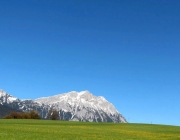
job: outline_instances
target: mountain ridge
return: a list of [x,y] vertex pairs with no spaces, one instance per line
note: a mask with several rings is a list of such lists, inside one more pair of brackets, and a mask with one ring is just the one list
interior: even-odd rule
[[127,122],[125,118],[117,111],[113,104],[109,102],[102,96],[95,96],[90,92],[87,90],[79,92],[75,91],[72,91],[67,93],[59,94],[52,96],[38,98],[34,100],[20,100],[8,94],[2,90],[0,90],[0,104],[4,104],[13,109],[19,110],[24,112],[33,109],[38,111],[43,119],[46,119],[48,114],[49,110],[54,109],[56,109],[59,113],[59,119],[62,120],[82,121],[99,122],[121,122],[125,123]]

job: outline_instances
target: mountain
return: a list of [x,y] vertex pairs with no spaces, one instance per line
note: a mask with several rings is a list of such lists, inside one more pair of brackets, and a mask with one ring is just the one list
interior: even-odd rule
[[2,118],[8,114],[9,114],[14,111],[18,111],[7,106],[0,104],[0,118]]
[[6,115],[12,112],[13,111],[19,111],[15,109],[13,109],[13,108],[8,106],[8,104],[10,104],[15,101],[18,100],[18,99],[8,94],[2,90],[0,88],[0,118],[2,118]]
[[49,110],[54,109],[56,109],[59,113],[59,119],[62,120],[80,121],[99,122],[120,122],[125,123],[127,122],[125,118],[117,111],[113,105],[113,104],[109,103],[104,97],[100,96],[96,96],[92,95],[89,91],[84,91],[78,92],[74,91],[66,93],[53,96],[40,98],[33,100],[20,100],[8,94],[2,90],[0,90],[0,104],[5,105],[14,109],[21,111],[26,111],[34,109],[35,110],[39,111],[41,117],[45,119],[46,119],[48,114]]
[[0,90],[0,104],[10,104],[10,103],[18,101],[19,99],[14,97],[9,94],[8,94],[4,91],[1,89]]

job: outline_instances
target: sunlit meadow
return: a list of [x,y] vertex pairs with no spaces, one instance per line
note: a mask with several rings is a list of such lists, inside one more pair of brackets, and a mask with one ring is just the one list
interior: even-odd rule
[[0,139],[5,140],[47,140],[51,139],[56,140],[64,139],[75,140],[95,139],[94,140],[98,139],[109,140],[131,140],[135,139],[140,140],[180,140],[180,127],[178,126],[157,125],[147,124],[134,124],[128,123],[130,124],[110,123],[102,123],[80,122],[61,121],[41,120],[5,120],[1,119],[0,122]]

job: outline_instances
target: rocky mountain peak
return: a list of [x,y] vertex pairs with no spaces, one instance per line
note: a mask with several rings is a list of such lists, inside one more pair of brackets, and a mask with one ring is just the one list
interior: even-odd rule
[[80,92],[79,92],[77,97],[80,98],[82,98],[86,100],[87,101],[91,100],[93,97],[93,95],[88,91],[82,91]]
[[54,109],[56,109],[59,113],[59,119],[62,120],[82,121],[99,122],[127,122],[125,118],[116,110],[112,103],[109,103],[104,97],[100,96],[94,96],[93,94],[86,90],[87,91],[76,92],[78,91],[72,91],[67,93],[59,94],[54,96],[46,97],[39,98],[35,100],[20,100],[8,94],[2,90],[0,90],[0,104],[4,104],[13,109],[19,110],[24,112],[25,111],[32,110],[37,110],[42,118],[46,119],[48,114],[49,110]]
[[0,102],[1,104],[5,103],[9,104],[7,103],[11,103],[15,101],[18,101],[18,98],[12,96],[1,89],[0,90]]
[[0,96],[5,96],[7,93],[1,89],[0,90]]

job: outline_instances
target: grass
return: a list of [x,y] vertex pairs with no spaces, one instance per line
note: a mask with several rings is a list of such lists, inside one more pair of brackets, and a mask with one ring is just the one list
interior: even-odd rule
[[62,121],[39,120],[0,120],[0,139],[3,140],[59,140],[88,140],[92,139],[96,140],[100,139],[105,140],[180,140],[180,127],[178,126],[157,125],[147,124],[132,124],[104,123],[95,123]]

